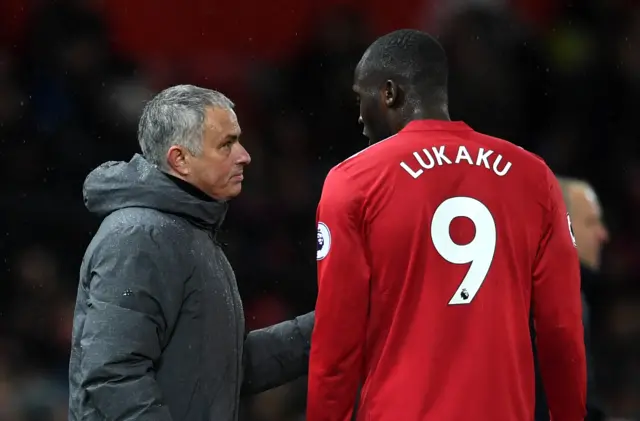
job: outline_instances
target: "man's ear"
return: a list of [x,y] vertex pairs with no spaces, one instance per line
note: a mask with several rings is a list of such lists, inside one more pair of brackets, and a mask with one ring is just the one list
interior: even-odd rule
[[183,177],[189,175],[190,169],[188,163],[189,157],[187,152],[180,146],[174,145],[169,148],[167,155],[167,161],[169,168],[176,172],[179,175]]
[[395,81],[390,79],[385,82],[383,91],[385,104],[388,108],[392,108],[398,105],[400,93],[400,90],[398,86]]

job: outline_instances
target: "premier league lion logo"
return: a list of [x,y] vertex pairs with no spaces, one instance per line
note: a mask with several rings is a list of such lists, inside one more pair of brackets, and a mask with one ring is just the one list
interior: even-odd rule
[[318,229],[317,232],[317,252],[319,252],[324,246],[324,238],[322,234],[320,229]]
[[325,258],[328,254],[331,246],[331,234],[328,227],[324,223],[320,222],[317,228],[317,260],[321,260]]

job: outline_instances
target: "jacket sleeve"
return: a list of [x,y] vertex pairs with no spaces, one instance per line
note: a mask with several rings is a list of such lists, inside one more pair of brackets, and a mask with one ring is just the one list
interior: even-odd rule
[[586,362],[582,316],[579,263],[568,215],[563,203],[559,185],[553,174],[548,171],[547,177],[549,184],[549,202],[546,222],[535,263],[533,277],[533,312],[540,370],[552,421],[574,421],[583,420],[586,414]]
[[364,378],[364,367],[363,348],[365,343],[368,320],[371,270],[366,257],[364,229],[362,216],[363,194],[355,188],[354,183],[343,171],[333,169],[327,177],[317,211],[318,229],[318,294],[316,306],[316,321],[313,333],[309,372],[307,416],[308,421],[347,421],[351,419],[359,386]]
[[310,346],[310,341],[315,315],[313,311],[293,320],[284,322],[262,329],[250,332],[245,339],[243,358],[244,372],[242,388],[242,394],[255,394],[279,386],[303,376],[307,374]]
[[103,418],[108,420],[171,421],[170,411],[163,403],[163,397],[155,379],[155,370],[161,356],[162,346],[170,335],[175,324],[182,300],[184,279],[175,256],[176,245],[159,233],[139,227],[133,227],[108,234],[98,246],[89,263],[90,277],[88,288],[87,310],[80,341],[82,355],[80,369],[80,387],[85,390],[90,401]]

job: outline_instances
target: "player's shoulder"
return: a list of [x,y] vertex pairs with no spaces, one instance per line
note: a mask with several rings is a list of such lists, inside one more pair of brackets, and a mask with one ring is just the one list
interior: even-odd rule
[[473,131],[474,140],[479,144],[508,157],[512,162],[516,161],[519,165],[525,169],[527,174],[534,178],[536,178],[550,171],[548,166],[542,157],[515,144],[507,140],[479,132]]
[[369,146],[357,152],[336,165],[333,169],[340,172],[349,172],[362,167],[368,167],[374,164],[378,161],[378,158],[384,155],[390,146],[393,140],[402,136],[402,133],[398,133]]
[[506,140],[496,137],[477,132],[474,132],[474,137],[476,141],[480,146],[488,148],[498,153],[506,158],[516,170],[511,174],[518,174],[512,180],[518,188],[527,193],[527,198],[541,204],[546,208],[550,190],[557,181],[554,174],[544,159],[538,155]]
[[359,189],[363,188],[374,179],[379,176],[381,167],[385,165],[385,157],[388,158],[388,154],[389,148],[393,142],[400,134],[397,134],[369,146],[354,154],[335,165],[329,172],[326,179],[325,184],[330,181],[335,182],[348,183],[351,189]]

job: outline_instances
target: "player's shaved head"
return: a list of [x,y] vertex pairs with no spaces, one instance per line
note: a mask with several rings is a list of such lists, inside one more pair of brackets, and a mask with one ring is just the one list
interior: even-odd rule
[[437,40],[428,34],[416,30],[404,29],[389,33],[379,38],[367,49],[360,63],[361,78],[372,87],[383,85],[387,80],[393,80],[405,89],[409,97],[427,104],[436,106],[447,103],[447,85],[448,73],[447,58],[444,50]]
[[447,90],[448,69],[446,55],[442,47],[435,38],[423,32],[410,29],[402,29],[380,37],[367,49],[355,70],[354,89],[360,102],[360,123],[364,125],[364,134],[374,143],[396,133],[413,120],[426,119],[449,120]]

